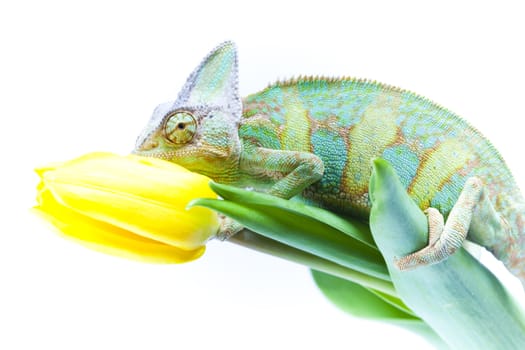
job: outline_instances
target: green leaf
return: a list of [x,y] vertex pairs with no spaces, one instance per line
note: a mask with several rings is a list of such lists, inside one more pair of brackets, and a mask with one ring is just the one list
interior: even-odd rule
[[437,348],[442,349],[447,348],[440,337],[422,320],[412,314],[411,311],[405,309],[399,304],[396,306],[386,301],[381,297],[377,295],[377,291],[373,291],[353,282],[324,273],[317,271],[311,270],[315,282],[324,295],[337,307],[353,316],[386,322],[409,330],[422,336]]
[[[287,211],[273,205],[253,204],[242,201],[236,202],[225,200],[201,199],[194,200],[190,205],[199,205],[213,209],[237,221],[247,228],[264,236],[290,246],[371,276],[388,281],[390,278],[381,254],[375,249],[345,234],[331,226],[313,217],[292,211]],[[248,195],[253,195],[251,191],[246,191]]]
[[374,319],[420,320],[411,313],[393,305],[366,288],[356,283],[321,272],[315,270],[311,270],[312,275],[317,285],[326,297],[341,309],[355,316],[360,317]]
[[368,225],[354,219],[352,220],[346,219],[327,210],[294,201],[287,200],[263,193],[243,190],[237,187],[211,182],[210,187],[224,199],[239,203],[263,205],[275,208],[279,208],[285,211],[314,218],[334,228],[375,249],[377,248],[374,242]]
[[438,264],[416,268],[410,271],[401,272],[393,264],[394,258],[404,256],[427,245],[427,221],[425,216],[415,203],[409,198],[391,166],[385,160],[377,159],[374,163],[373,173],[370,184],[370,194],[372,202],[370,221],[373,236],[386,261],[394,285],[403,301],[413,310],[453,348],[464,349],[521,349],[525,343],[525,327],[524,316],[512,298],[495,276],[462,248],[446,260]]
[[385,298],[393,300],[400,300],[395,297],[396,293],[391,282],[380,279],[374,277],[348,268],[317,256],[295,248],[265,237],[247,229],[243,229],[239,233],[228,239],[228,242],[234,243],[260,252],[285,259],[289,261],[301,264],[315,270],[324,272],[329,274],[346,280],[353,281],[373,290]]

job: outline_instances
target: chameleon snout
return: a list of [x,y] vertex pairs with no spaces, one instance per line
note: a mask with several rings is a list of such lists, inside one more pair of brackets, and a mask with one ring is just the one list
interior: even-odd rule
[[138,153],[142,151],[149,151],[158,147],[159,145],[158,141],[149,139],[144,142],[133,151],[133,153]]

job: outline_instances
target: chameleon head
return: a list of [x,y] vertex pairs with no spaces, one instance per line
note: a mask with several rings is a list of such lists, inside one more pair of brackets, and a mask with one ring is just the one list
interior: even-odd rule
[[240,155],[240,143],[238,135],[238,126],[242,112],[242,102],[238,92],[238,65],[235,44],[226,42],[214,49],[192,73],[182,89],[176,101],[161,104],[155,109],[149,122],[137,140],[134,153],[139,155],[160,158],[177,163],[191,170],[208,176],[217,181],[228,182],[229,178],[236,174]]

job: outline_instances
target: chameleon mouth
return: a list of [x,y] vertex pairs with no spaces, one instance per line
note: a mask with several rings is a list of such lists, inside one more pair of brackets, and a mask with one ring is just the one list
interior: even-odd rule
[[166,160],[168,161],[172,159],[172,155],[168,152],[148,151],[146,151],[134,149],[131,153],[138,156],[150,158],[156,158]]

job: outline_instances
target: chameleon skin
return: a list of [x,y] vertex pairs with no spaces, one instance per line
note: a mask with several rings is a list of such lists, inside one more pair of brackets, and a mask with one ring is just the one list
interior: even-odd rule
[[[369,214],[368,181],[371,175],[370,159],[380,157],[390,161],[410,195],[422,209],[432,207],[438,209],[446,217],[454,206],[467,179],[478,176],[484,184],[494,209],[510,227],[509,235],[504,237],[482,237],[477,241],[489,249],[524,281],[523,252],[519,248],[524,246],[524,200],[505,162],[489,141],[470,125],[456,115],[425,98],[405,90],[371,81],[353,79],[299,78],[275,84],[244,99],[244,111],[239,130],[240,137],[244,144],[287,150],[298,150],[315,154],[323,161],[325,167],[323,177],[303,191],[302,196],[308,203],[324,207],[334,211],[367,219]],[[258,181],[271,182],[275,175],[271,174]],[[474,238],[477,232],[468,232]]]
[[[299,78],[276,83],[241,100],[237,91],[237,59],[233,43],[224,43],[209,54],[189,78],[176,101],[159,105],[137,143],[135,153],[167,159],[208,176],[216,181],[267,192],[285,198],[297,196],[308,203],[367,220],[370,210],[368,185],[371,174],[370,161],[377,157],[385,158],[395,169],[410,195],[422,209],[433,208],[447,217],[456,204],[469,178],[477,178],[484,187],[462,197],[476,199],[479,203],[467,203],[470,208],[475,206],[477,211],[467,220],[453,218],[452,223],[466,224],[469,239],[486,247],[525,283],[525,202],[505,162],[489,141],[465,121],[454,114],[427,99],[405,90],[371,81],[347,78]],[[175,144],[166,139],[164,128],[177,111],[192,114],[198,127],[186,145]],[[431,223],[440,221],[430,217]]]
[[[321,180],[303,191],[303,196],[336,211],[364,217],[369,214],[368,183],[371,174],[370,159],[381,157],[389,161],[397,172],[412,198],[424,209],[431,206],[447,214],[452,209],[467,178],[474,176],[481,177],[488,187],[499,212],[505,211],[514,203],[523,204],[523,199],[511,175],[502,158],[489,142],[478,132],[459,117],[431,102],[410,92],[369,81],[348,79],[305,78],[274,84],[261,92],[248,96],[244,101],[244,112],[239,131],[240,137],[244,144],[256,145],[260,147],[310,152],[320,157],[325,165],[325,171]],[[277,103],[284,98],[289,101],[284,105]],[[271,176],[263,181],[272,181]]]

